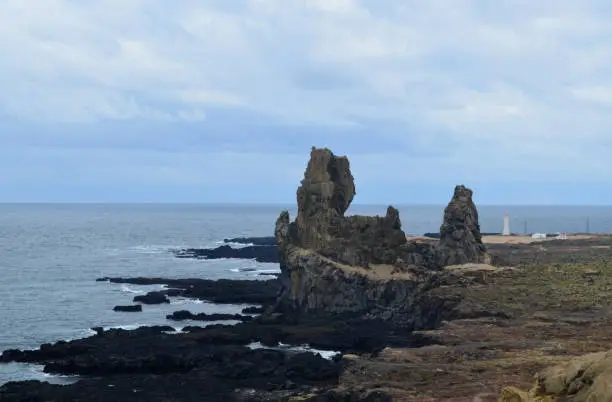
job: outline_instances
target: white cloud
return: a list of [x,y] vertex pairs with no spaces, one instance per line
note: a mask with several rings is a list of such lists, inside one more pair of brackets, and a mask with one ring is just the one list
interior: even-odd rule
[[550,1],[504,0],[493,2],[470,0],[393,1],[389,0],[175,0],[105,0],[91,1],[47,0],[6,0],[0,3],[0,111],[9,115],[35,119],[73,121],[108,119],[205,120],[208,107],[223,106],[267,114],[282,123],[319,124],[353,127],[363,126],[363,121],[392,121],[396,127],[416,127],[419,132],[397,129],[393,135],[403,136],[407,150],[416,137],[442,132],[454,145],[455,164],[470,158],[477,176],[479,163],[521,167],[539,161],[553,162],[570,159],[598,169],[598,176],[612,168],[609,157],[600,151],[612,128],[610,63],[612,59],[612,28],[608,23],[611,12],[602,1]]
[[235,106],[245,105],[245,100],[236,95],[229,93],[225,93],[221,91],[197,90],[185,90],[180,92],[179,96],[182,100],[191,103],[197,103]]
[[598,103],[609,106],[612,106],[612,86],[585,86],[583,87],[578,87],[571,90],[571,92],[577,100]]

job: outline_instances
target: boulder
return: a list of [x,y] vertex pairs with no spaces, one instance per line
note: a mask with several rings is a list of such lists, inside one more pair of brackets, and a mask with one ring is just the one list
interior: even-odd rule
[[483,263],[487,264],[491,263],[491,257],[487,252],[486,246],[483,244],[481,235],[477,209],[472,199],[473,194],[472,190],[462,185],[455,186],[453,197],[444,211],[443,222],[440,229],[440,238],[438,247],[439,261],[440,265],[444,266],[471,263]]

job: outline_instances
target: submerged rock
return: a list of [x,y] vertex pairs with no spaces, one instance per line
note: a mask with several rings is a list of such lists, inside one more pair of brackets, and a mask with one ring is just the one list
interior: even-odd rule
[[118,305],[113,308],[113,311],[120,312],[141,312],[142,310],[142,305]]

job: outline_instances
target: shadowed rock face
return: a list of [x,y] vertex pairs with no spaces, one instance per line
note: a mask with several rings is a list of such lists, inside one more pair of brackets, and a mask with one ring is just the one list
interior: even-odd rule
[[491,263],[491,258],[487,253],[486,246],[483,244],[481,235],[477,209],[472,199],[472,190],[462,185],[455,187],[454,194],[448,206],[445,208],[443,222],[440,229],[440,239],[438,248],[440,262],[442,266],[470,263]]

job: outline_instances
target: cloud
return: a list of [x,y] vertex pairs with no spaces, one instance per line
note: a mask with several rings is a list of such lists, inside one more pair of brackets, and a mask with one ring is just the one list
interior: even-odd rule
[[288,170],[299,171],[311,145],[329,145],[340,153],[349,153],[364,182],[374,182],[376,177],[400,177],[407,183],[456,180],[507,180],[532,181],[597,180],[610,183],[612,81],[609,70],[612,60],[612,28],[607,22],[612,15],[612,7],[602,0],[571,1],[483,0],[431,1],[349,0],[190,0],[73,1],[67,0],[6,0],[0,3],[0,122],[0,139],[15,146],[90,150],[109,149],[175,153],[208,158],[215,152],[235,152],[234,158],[264,165],[284,154],[299,155]]

